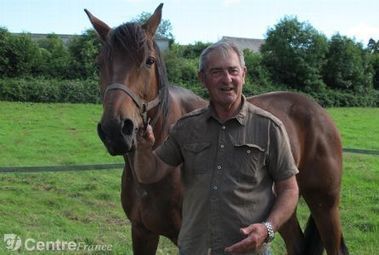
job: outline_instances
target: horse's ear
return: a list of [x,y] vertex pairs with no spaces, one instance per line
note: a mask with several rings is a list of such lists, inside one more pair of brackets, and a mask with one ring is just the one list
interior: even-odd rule
[[93,26],[100,38],[102,42],[105,42],[108,34],[111,29],[108,25],[93,15],[86,9],[84,9],[89,19]]
[[156,9],[151,17],[142,25],[143,29],[147,32],[152,36],[154,36],[157,29],[161,21],[163,3],[161,3]]

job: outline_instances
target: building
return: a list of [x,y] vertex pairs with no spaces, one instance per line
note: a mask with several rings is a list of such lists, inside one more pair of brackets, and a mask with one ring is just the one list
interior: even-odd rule
[[263,44],[264,44],[265,40],[263,39],[257,39],[245,38],[235,37],[223,36],[221,40],[229,41],[232,42],[242,50],[247,49],[251,50],[253,52],[260,52],[260,49]]

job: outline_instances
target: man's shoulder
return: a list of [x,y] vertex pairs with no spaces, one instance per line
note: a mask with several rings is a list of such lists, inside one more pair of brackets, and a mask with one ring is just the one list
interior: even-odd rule
[[196,109],[183,115],[179,120],[180,121],[190,120],[188,121],[192,120],[190,119],[198,118],[205,114],[208,110],[208,107],[206,107],[202,108]]
[[202,108],[196,109],[183,115],[183,116],[179,118],[176,124],[178,127],[183,125],[183,124],[187,125],[192,122],[197,122],[199,118],[202,118],[207,113],[208,109],[208,107],[206,107]]

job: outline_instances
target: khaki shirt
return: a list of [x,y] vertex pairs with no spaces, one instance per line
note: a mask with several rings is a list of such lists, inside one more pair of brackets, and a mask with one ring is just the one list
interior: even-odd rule
[[240,112],[232,119],[224,123],[220,123],[215,116],[211,106],[189,113],[179,120],[171,130],[168,138],[155,152],[161,160],[170,165],[175,166],[182,164],[182,180],[184,187],[184,193],[182,214],[183,220],[178,241],[181,254],[206,254],[210,248],[213,254],[224,254],[223,249],[245,238],[240,232],[240,228],[248,225],[266,220],[274,201],[273,182],[291,177],[298,172],[291,153],[287,134],[282,122],[271,114],[249,103],[243,97],[243,102]]

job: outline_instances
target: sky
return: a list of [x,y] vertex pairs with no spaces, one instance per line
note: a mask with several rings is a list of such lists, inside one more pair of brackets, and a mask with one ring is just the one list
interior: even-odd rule
[[192,44],[198,41],[205,42],[214,42],[225,36],[264,39],[268,29],[273,28],[286,16],[295,17],[301,22],[307,22],[317,30],[329,38],[336,33],[349,37],[366,45],[369,39],[379,40],[379,0],[281,0],[157,0],[20,0],[0,0],[0,26],[6,28],[11,32],[49,33],[64,34],[80,34],[92,27],[83,9],[87,8],[91,13],[112,27],[116,27],[137,17],[143,12],[153,13],[155,9],[160,3],[164,3],[162,18],[170,21],[175,41],[181,44]]

